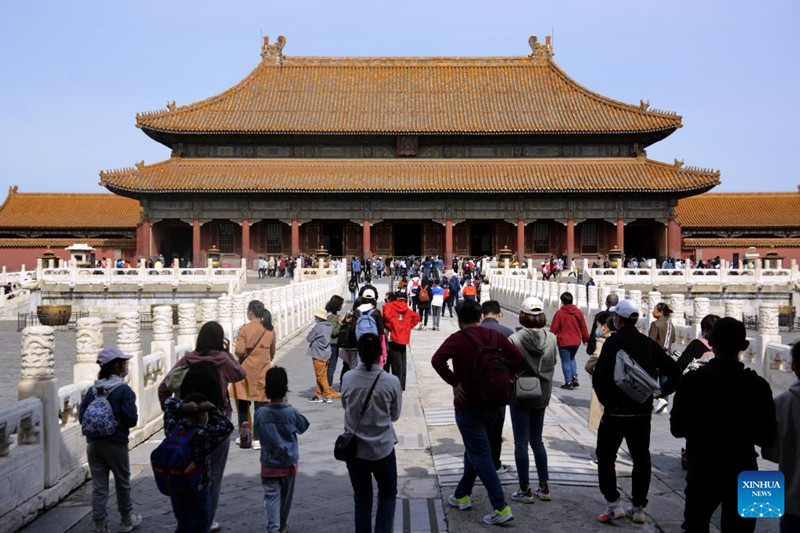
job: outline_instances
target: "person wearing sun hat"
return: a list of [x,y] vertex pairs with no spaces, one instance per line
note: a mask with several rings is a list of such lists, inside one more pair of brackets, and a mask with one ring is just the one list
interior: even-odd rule
[[88,408],[98,396],[104,397],[110,406],[117,425],[112,434],[100,437],[86,433],[87,443],[87,457],[92,477],[92,512],[95,532],[108,533],[106,504],[109,496],[109,473],[113,472],[115,481],[117,504],[121,517],[120,532],[130,532],[143,521],[141,516],[132,514],[132,507],[130,480],[130,466],[128,445],[130,428],[135,427],[138,420],[135,392],[122,380],[128,374],[128,361],[133,356],[124,353],[117,348],[111,347],[100,351],[97,357],[97,362],[100,367],[98,378],[84,396],[79,409],[78,418],[82,425]]
[[710,519],[717,507],[721,505],[721,531],[755,531],[756,519],[740,517],[738,503],[738,477],[741,471],[758,471],[757,455],[754,446],[768,447],[773,441],[776,434],[776,411],[771,389],[767,381],[739,361],[739,354],[749,347],[744,324],[730,316],[715,321],[708,339],[715,356],[700,368],[682,376],[675,394],[670,419],[670,430],[676,438],[686,437],[687,479],[683,531],[708,531]]
[[[674,390],[680,375],[677,363],[654,341],[637,330],[636,325],[640,315],[639,306],[630,300],[623,300],[609,310],[614,313],[614,325],[618,331],[604,342],[592,376],[592,385],[604,410],[598,430],[596,454],[598,465],[598,477],[600,489],[607,502],[605,509],[598,517],[598,521],[604,522],[630,515],[634,523],[644,523],[646,519],[645,511],[651,476],[650,441],[653,398],[651,394],[642,404],[632,399],[615,383],[615,371],[618,352],[624,352],[653,378],[660,374],[667,379],[660,392],[666,396]],[[632,507],[626,510],[620,502],[615,469],[616,456],[623,439],[626,440],[633,463],[632,486]]]
[[314,312],[315,324],[309,332],[306,339],[309,344],[307,353],[312,359],[316,380],[316,391],[314,396],[308,400],[313,403],[332,403],[332,398],[340,398],[341,394],[330,387],[327,375],[329,361],[331,356],[330,343],[333,327],[328,318],[328,312],[323,308],[319,308]]

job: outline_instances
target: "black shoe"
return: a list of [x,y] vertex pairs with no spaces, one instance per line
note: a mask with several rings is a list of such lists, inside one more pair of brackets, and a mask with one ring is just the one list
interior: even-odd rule
[[683,470],[688,470],[688,465],[685,448],[681,448],[681,466]]
[[570,382],[566,382],[568,383],[565,383],[559,388],[569,390],[573,390],[573,384]]
[[577,377],[578,376],[573,376],[572,384],[573,388],[577,388],[579,387],[579,383]]

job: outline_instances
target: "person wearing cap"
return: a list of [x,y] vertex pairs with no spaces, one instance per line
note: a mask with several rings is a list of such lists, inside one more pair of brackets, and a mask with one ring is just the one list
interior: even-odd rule
[[685,437],[688,467],[683,531],[708,531],[710,519],[717,507],[721,505],[721,531],[753,532],[756,526],[756,518],[742,518],[738,512],[738,477],[741,471],[758,471],[757,456],[754,446],[769,447],[772,443],[776,433],[776,411],[771,388],[765,379],[739,361],[739,354],[749,347],[744,323],[727,316],[714,322],[709,340],[715,357],[697,370],[684,375],[679,383],[674,397],[670,420],[670,432],[677,438]]
[[84,396],[79,408],[78,419],[82,424],[87,407],[100,395],[105,397],[112,409],[117,426],[114,432],[106,437],[100,438],[87,436],[87,457],[92,478],[92,512],[95,532],[108,533],[106,504],[109,496],[109,471],[114,474],[117,504],[121,517],[120,532],[129,532],[142,522],[142,516],[132,514],[132,507],[130,480],[130,466],[128,445],[130,428],[135,427],[138,420],[135,392],[123,380],[128,373],[128,360],[133,357],[115,348],[105,348],[98,353],[97,362],[100,367],[98,378]]
[[365,291],[371,291],[373,295],[372,298],[376,300],[378,292],[375,286],[371,284],[372,279],[370,275],[366,275],[364,279],[365,279],[365,283],[359,290],[358,296],[363,298]]
[[[624,352],[652,377],[660,374],[667,379],[660,390],[666,395],[673,391],[680,375],[676,362],[654,341],[636,329],[636,324],[640,316],[638,305],[629,300],[623,300],[613,309],[616,333],[608,338],[604,343],[592,377],[592,384],[604,411],[598,430],[596,454],[600,489],[607,502],[605,509],[598,517],[598,521],[604,522],[630,515],[635,523],[645,523],[645,510],[651,477],[650,440],[653,399],[652,395],[642,403],[633,400],[617,386],[614,377],[618,352]],[[633,462],[632,485],[632,507],[627,510],[620,504],[615,467],[616,456],[623,439],[625,439]]]
[[[523,353],[523,363],[520,376],[535,376],[539,378],[542,393],[540,398],[524,401],[511,401],[510,412],[514,437],[515,461],[519,484],[519,490],[511,494],[511,499],[524,503],[533,503],[535,497],[548,502],[551,498],[548,482],[549,478],[547,453],[542,438],[545,411],[551,398],[553,377],[558,353],[556,336],[545,329],[547,321],[542,300],[531,295],[522,302],[519,315],[519,323],[524,328],[516,332],[508,339]],[[537,489],[532,490],[529,481],[529,446],[533,450],[539,484]]]
[[314,403],[332,403],[332,399],[341,397],[340,393],[331,388],[328,379],[328,366],[331,355],[330,344],[333,328],[332,324],[328,319],[328,313],[323,307],[314,312],[315,324],[309,332],[306,339],[310,343],[306,353],[312,358],[316,381],[316,388],[315,395],[308,401]]

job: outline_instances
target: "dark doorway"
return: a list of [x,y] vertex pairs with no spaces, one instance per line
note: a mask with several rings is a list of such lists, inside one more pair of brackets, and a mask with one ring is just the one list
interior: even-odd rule
[[341,223],[322,223],[322,244],[329,252],[333,257],[340,257],[344,255],[343,250],[343,241],[344,225]]
[[422,235],[423,223],[409,222],[411,223],[394,223],[393,227],[394,245],[393,250],[395,256],[402,257],[414,255],[417,256],[421,255],[422,249]]
[[192,227],[185,222],[174,220],[165,220],[155,224],[156,232],[156,237],[157,249],[152,251],[154,257],[161,253],[164,257],[167,265],[171,264],[173,258],[192,258]]
[[470,223],[471,233],[471,247],[470,252],[473,257],[477,257],[485,255],[489,256],[493,255],[493,250],[492,246],[493,242],[493,223]]
[[626,225],[624,231],[624,253],[627,258],[631,258],[635,257],[640,259],[657,258],[662,257],[663,253],[659,254],[658,246],[659,242],[659,229],[663,230],[663,225],[655,222],[645,221],[635,221]]

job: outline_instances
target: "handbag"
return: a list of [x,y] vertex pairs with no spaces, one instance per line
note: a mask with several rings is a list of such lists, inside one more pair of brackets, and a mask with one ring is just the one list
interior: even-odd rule
[[542,393],[541,382],[538,376],[519,376],[516,381],[512,393],[512,402],[516,404],[539,400],[542,398]]
[[346,431],[338,436],[334,446],[334,455],[335,459],[347,462],[356,458],[357,444],[356,433],[367,406],[368,405],[378,380],[383,372],[381,370],[372,385],[366,398],[360,414],[358,422],[353,432]]

